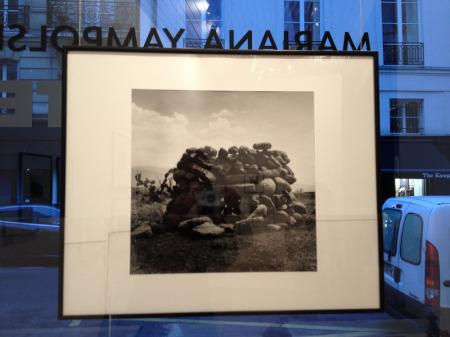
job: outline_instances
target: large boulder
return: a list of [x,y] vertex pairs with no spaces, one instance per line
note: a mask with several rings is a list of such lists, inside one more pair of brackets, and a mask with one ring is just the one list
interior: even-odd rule
[[234,190],[237,194],[242,195],[245,193],[254,193],[256,192],[256,188],[255,184],[249,183],[243,183],[241,184],[233,184],[227,185],[227,188]]
[[306,220],[306,216],[298,213],[294,213],[290,216],[294,218],[297,225],[301,225],[305,224]]
[[195,227],[204,223],[213,223],[212,219],[206,216],[199,216],[201,217],[196,217],[182,221],[178,224],[177,228],[178,230],[186,232],[191,230]]
[[[227,150],[221,147],[218,151],[209,146],[187,149],[177,164],[177,168],[171,170],[175,185],[169,189],[171,200],[162,220],[158,222],[164,227],[162,231],[175,230],[208,236],[219,235],[220,229],[235,233],[253,233],[268,229],[267,224],[272,224],[274,229],[305,222],[306,208],[302,203],[297,201],[291,187],[296,181],[294,174],[288,166],[289,158],[285,152],[271,149],[272,145],[268,142],[254,143],[253,148],[245,146],[232,146]],[[228,224],[220,227],[214,223]],[[152,226],[153,232],[156,233],[156,227]]]
[[236,222],[235,227],[235,233],[240,234],[251,234],[261,232],[264,228],[266,226],[264,217],[260,216],[259,217],[249,218],[239,221]]
[[266,151],[271,149],[272,145],[271,143],[267,142],[260,142],[262,143],[257,143],[253,144],[253,148],[256,150],[264,150]]
[[271,230],[280,231],[282,229],[279,225],[275,224],[269,224],[268,223],[267,228]]
[[197,226],[192,229],[193,234],[198,235],[204,237],[214,237],[222,235],[225,231],[225,229],[209,222],[206,222],[202,224]]
[[275,177],[274,180],[276,184],[276,193],[279,194],[280,194],[286,191],[289,192],[291,191],[291,187],[289,183],[284,179],[280,177]]
[[261,204],[256,207],[256,208],[249,216],[249,218],[264,217],[266,217],[268,211],[266,206],[262,204]]
[[147,224],[143,224],[139,226],[132,230],[131,235],[132,237],[143,236],[152,236],[153,234],[153,232],[151,226]]
[[259,201],[262,205],[266,206],[267,212],[267,214],[271,214],[276,211],[276,208],[271,198],[263,194],[259,196]]
[[281,169],[281,165],[275,160],[267,153],[263,152],[258,152],[255,157],[256,163],[260,168],[273,169]]
[[171,231],[176,230],[179,223],[187,218],[189,213],[193,207],[197,206],[197,200],[196,196],[192,193],[184,193],[179,195],[168,204],[166,213],[164,214],[163,221],[166,231]]
[[182,181],[187,180],[186,175],[186,171],[182,169],[176,169],[174,173],[173,174],[173,179],[178,183],[180,183]]
[[252,174],[247,172],[239,174],[228,174],[225,178],[224,182],[226,183],[224,184],[241,184],[252,183],[254,182],[256,178],[256,174]]
[[240,201],[239,210],[240,208],[241,214],[241,218],[243,217],[247,218],[258,205],[257,201],[250,195],[244,194]]
[[265,223],[264,217],[260,216],[257,217],[249,218],[241,220],[236,222],[236,225],[248,224],[253,225],[261,225]]
[[224,229],[225,233],[233,233],[234,231],[234,227],[235,225],[231,223],[221,223],[223,224],[218,224],[218,226]]
[[272,178],[279,177],[280,175],[280,170],[276,169],[265,169],[267,170],[260,171],[257,175],[263,179],[268,178]]
[[276,190],[276,184],[273,179],[269,178],[265,178],[267,179],[264,179],[257,184],[256,189],[257,192],[262,193],[270,197],[274,195]]
[[307,213],[306,206],[302,203],[300,201],[294,200],[296,201],[292,201],[292,203],[290,207],[297,213],[301,214],[305,214]]
[[206,146],[201,149],[201,151],[209,158],[215,158],[217,154],[217,150],[213,148],[210,146]]
[[228,151],[229,154],[234,155],[238,153],[239,149],[237,146],[233,146],[229,148]]
[[218,153],[217,160],[219,161],[223,161],[227,160],[228,156],[228,151],[226,149],[222,148],[220,148]]
[[275,223],[274,225],[278,226],[282,229],[287,230],[285,229],[289,229],[289,225],[285,223],[281,223],[283,222],[279,223]]
[[254,174],[258,173],[258,165],[254,164],[250,164],[246,167],[245,168],[245,174]]
[[293,175],[288,174],[283,178],[290,184],[294,184],[297,180]]
[[215,175],[209,170],[202,167],[196,164],[194,164],[193,166],[192,164],[191,173],[193,173],[196,177],[201,176],[203,176],[207,178],[210,182],[214,182],[216,179]]
[[273,223],[290,223],[290,217],[288,213],[284,211],[277,211],[271,215],[271,219],[273,220]]

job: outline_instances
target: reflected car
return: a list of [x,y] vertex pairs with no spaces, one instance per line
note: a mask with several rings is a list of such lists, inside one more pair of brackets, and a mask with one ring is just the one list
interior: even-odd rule
[[388,199],[383,206],[384,274],[387,304],[397,310],[418,317],[435,318],[441,331],[450,332],[450,196],[425,196],[421,197],[400,197]]
[[44,205],[22,205],[0,206],[0,265],[56,265],[58,260],[59,244],[60,210],[55,207]]

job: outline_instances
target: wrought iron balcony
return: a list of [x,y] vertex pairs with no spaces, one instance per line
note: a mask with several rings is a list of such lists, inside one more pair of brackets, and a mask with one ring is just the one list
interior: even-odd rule
[[62,25],[66,25],[83,28],[90,26],[99,26],[104,28],[113,27],[118,31],[122,30],[127,32],[130,27],[134,27],[139,31],[139,3],[133,0],[117,2],[99,1],[92,0],[88,1],[60,0],[47,0],[47,26],[54,28]]
[[[204,47],[206,43],[207,39],[193,38],[184,38],[184,47],[187,48],[204,48]],[[222,46],[225,47],[225,41],[224,39],[220,39]],[[213,46],[215,42],[215,41],[213,39],[212,44]]]
[[391,124],[390,133],[392,135],[423,135],[424,133],[424,128],[418,127],[402,127],[392,126]]
[[6,5],[0,8],[0,21],[3,26],[6,27],[10,25],[17,24],[24,26],[27,32],[29,29],[29,25],[30,11],[29,6],[10,6]]
[[386,43],[383,45],[384,65],[413,65],[424,66],[424,47],[423,43]]

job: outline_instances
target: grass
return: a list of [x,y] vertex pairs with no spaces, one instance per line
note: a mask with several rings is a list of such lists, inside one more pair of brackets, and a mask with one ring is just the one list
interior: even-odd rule
[[[154,234],[150,236],[143,235],[131,237],[131,274],[185,273],[216,272],[313,271],[317,271],[316,246],[316,233],[315,226],[308,228],[304,226],[298,226],[279,231],[269,230],[264,232],[247,235],[236,235],[229,233],[216,238],[195,238],[176,232],[155,233],[155,228],[162,223],[162,218],[169,200],[161,202],[151,202],[140,200],[134,192],[132,198],[132,208],[131,225],[133,229],[142,224],[149,225],[154,229]],[[303,201],[310,215],[314,213],[315,205],[314,195],[297,191],[297,200]]]
[[210,239],[196,239],[176,233],[165,233],[148,237],[140,237],[132,240],[131,251],[131,274],[183,273],[216,272],[243,272],[284,271],[317,271],[315,228],[309,229],[302,227],[296,227],[282,231],[270,231],[249,235],[238,235],[228,234],[221,237]]

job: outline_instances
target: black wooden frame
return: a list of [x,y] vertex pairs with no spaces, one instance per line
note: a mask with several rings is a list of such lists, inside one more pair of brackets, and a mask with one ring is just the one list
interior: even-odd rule
[[[286,50],[280,51],[272,50],[268,51],[240,50],[203,49],[147,48],[123,48],[70,46],[63,49],[62,62],[62,115],[61,191],[60,249],[59,270],[58,311],[58,319],[102,319],[125,318],[166,317],[231,315],[280,314],[322,314],[345,313],[378,313],[384,311],[384,286],[382,232],[381,219],[382,198],[381,193],[381,172],[379,148],[380,138],[379,75],[378,67],[379,63],[378,52],[370,51],[308,51]],[[115,53],[143,53],[152,54],[157,53],[217,55],[262,55],[299,57],[300,56],[334,56],[357,57],[371,57],[373,62],[374,92],[375,128],[374,132],[375,142],[376,183],[377,195],[378,234],[379,284],[379,309],[373,309],[314,310],[258,311],[208,312],[153,314],[130,314],[108,315],[63,315],[63,308],[64,245],[65,201],[66,149],[67,77],[67,62],[68,54],[72,51],[110,52]]]

